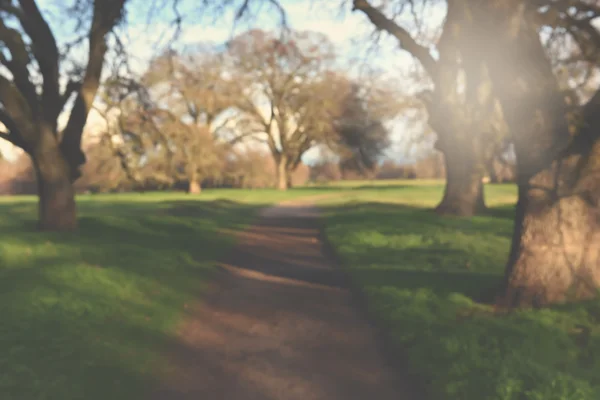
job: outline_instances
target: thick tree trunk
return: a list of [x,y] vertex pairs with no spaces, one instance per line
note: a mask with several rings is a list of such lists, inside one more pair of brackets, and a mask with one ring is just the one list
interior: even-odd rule
[[[519,185],[519,194],[511,252],[505,275],[505,292],[503,299],[506,306],[536,306],[585,299],[596,295],[600,286],[600,142],[597,142],[587,161],[576,154],[564,159]],[[576,170],[585,165],[581,171]]]
[[445,155],[446,175],[446,182],[443,199],[436,208],[436,212],[443,215],[471,216],[483,213],[486,209],[484,198],[483,183],[482,184],[483,172],[474,161],[465,158],[461,158],[460,154],[454,154],[450,153]]
[[32,153],[32,160],[37,177],[39,202],[39,217],[38,226],[40,230],[49,231],[71,231],[77,229],[77,215],[74,188],[70,178],[70,169],[65,158],[60,150],[58,141],[52,133],[46,132]]
[[[481,57],[485,58],[514,140],[517,156],[519,193],[511,251],[506,270],[503,306],[536,306],[585,299],[597,294],[600,286],[600,142],[598,136],[598,107],[582,115],[586,123],[576,128],[568,126],[566,102],[560,92],[549,61],[540,42],[537,30],[524,11],[520,0],[504,0],[495,2],[493,9],[488,9],[489,3],[473,1],[473,8],[481,13],[478,19],[486,27],[472,36],[478,38]],[[578,136],[569,144],[570,131]]]
[[436,145],[443,154],[444,158],[446,177],[446,183],[442,200],[435,210],[440,215],[467,216],[477,215],[486,212],[482,179],[484,175],[484,169],[477,151],[478,149],[473,145],[473,141],[462,143],[461,137],[455,135],[451,137],[447,134],[444,138],[439,140]]

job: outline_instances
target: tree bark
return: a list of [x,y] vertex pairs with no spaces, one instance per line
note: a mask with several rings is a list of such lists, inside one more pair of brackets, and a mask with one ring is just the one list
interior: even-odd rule
[[276,166],[277,170],[276,173],[277,185],[277,189],[283,191],[287,190],[290,187],[288,186],[289,182],[287,163],[287,158],[281,154],[276,161]]
[[484,193],[482,180],[484,175],[483,170],[477,163],[474,157],[470,157],[467,153],[470,149],[466,149],[463,153],[448,151],[444,153],[444,157],[446,169],[446,182],[443,199],[434,211],[442,215],[467,216],[474,216],[485,212],[486,208],[484,198]]
[[47,131],[41,133],[41,139],[31,154],[33,164],[36,172],[38,187],[39,214],[38,229],[45,231],[72,231],[77,229],[77,213],[75,199],[75,191],[70,176],[70,167],[60,149],[58,140],[53,133]]
[[519,185],[519,199],[517,205],[511,252],[505,274],[505,289],[502,301],[507,307],[526,306],[541,306],[549,304],[586,299],[596,295],[600,284],[600,202],[600,167],[600,143],[596,143],[594,150],[590,155],[590,162],[597,164],[592,168],[588,165],[579,177],[580,182],[572,188],[571,181],[581,159],[577,156],[554,163],[553,167],[539,173],[526,182]]
[[600,180],[599,98],[585,107],[580,115],[584,123],[576,127],[568,121],[568,109],[542,45],[536,29],[521,0],[499,0],[490,4],[473,0],[473,9],[477,11],[481,29],[472,36],[478,38],[481,57],[485,59],[514,141],[517,158],[519,192],[511,250],[506,270],[502,304],[509,307],[522,306],[538,306],[587,299],[597,294],[600,286]]

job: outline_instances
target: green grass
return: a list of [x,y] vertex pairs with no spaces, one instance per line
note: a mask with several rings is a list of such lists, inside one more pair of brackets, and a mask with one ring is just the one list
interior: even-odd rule
[[431,400],[600,400],[600,303],[596,302],[497,316],[486,302],[502,277],[510,239],[515,188],[510,185],[486,186],[487,202],[495,208],[490,216],[467,219],[437,217],[428,210],[440,200],[443,186],[438,182],[393,181],[381,182],[365,181],[295,189],[286,193],[267,190],[208,190],[198,197],[159,193],[116,195],[88,195],[78,198],[82,226],[78,234],[52,234],[35,232],[35,199],[31,197],[0,198],[0,360],[0,400],[143,399],[163,374],[164,357],[176,339],[176,329],[184,316],[187,304],[203,292],[216,263],[234,244],[233,234],[252,222],[256,211],[264,204],[300,197],[317,198],[326,214],[327,234],[357,285],[366,292],[370,310],[386,328],[400,357],[405,357],[411,372],[428,388]]
[[52,234],[35,232],[36,205],[34,197],[0,198],[0,205],[0,390],[1,400],[142,399],[161,373],[162,357],[174,339],[176,329],[185,312],[185,305],[201,293],[218,260],[233,244],[233,233],[249,225],[261,204],[312,193],[279,193],[272,191],[223,191],[208,191],[195,199],[181,194],[88,195],[79,197],[80,229],[77,234]]
[[510,242],[515,188],[509,185],[496,185],[485,188],[488,204],[494,205],[492,216],[471,218],[441,218],[425,209],[435,204],[442,194],[439,185],[427,186],[397,184],[383,188],[356,188],[343,198],[332,198],[322,204],[327,216],[326,233],[356,283],[366,294],[369,309],[387,330],[399,357],[405,357],[409,370],[427,389],[432,400],[600,400],[600,301],[501,315],[495,314],[489,302],[502,277]]

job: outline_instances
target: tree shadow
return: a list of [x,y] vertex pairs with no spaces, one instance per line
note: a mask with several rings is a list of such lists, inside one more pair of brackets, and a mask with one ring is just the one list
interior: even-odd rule
[[35,232],[36,203],[0,202],[0,228],[3,238],[0,248],[0,350],[4,355],[0,360],[0,394],[7,399],[42,398],[132,399],[158,385],[154,374],[176,324],[185,311],[185,305],[205,288],[218,262],[234,242],[233,233],[242,230],[253,221],[260,204],[247,205],[227,200],[203,201],[128,201],[104,199],[100,201],[80,201],[80,229],[75,233]]
[[356,202],[345,206],[327,206],[321,207],[327,216],[327,234],[333,246],[341,250],[340,261],[347,265],[353,278],[368,287],[390,286],[403,289],[427,288],[441,294],[460,293],[480,302],[492,302],[501,282],[512,233],[511,207],[494,208],[492,215],[463,218],[443,218],[421,208],[388,203]]
[[333,252],[349,273],[354,286],[376,323],[385,329],[384,338],[398,360],[403,360],[404,369],[426,389],[431,398],[459,397],[466,399],[475,399],[498,392],[498,388],[513,388],[514,382],[519,382],[518,395],[526,392],[539,398],[549,398],[557,394],[551,383],[563,378],[562,397],[573,397],[576,392],[587,398],[597,398],[600,391],[600,381],[597,374],[600,346],[600,305],[597,301],[553,307],[543,311],[531,310],[495,315],[492,308],[473,303],[491,303],[502,281],[512,230],[514,206],[492,207],[490,215],[468,218],[443,218],[422,209],[392,204],[359,202],[345,206],[329,206],[321,208],[327,215],[326,232]]

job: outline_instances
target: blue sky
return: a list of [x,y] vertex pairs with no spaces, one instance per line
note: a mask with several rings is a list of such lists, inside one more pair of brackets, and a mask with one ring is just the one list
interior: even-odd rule
[[[360,66],[375,67],[391,76],[398,77],[409,73],[413,64],[410,56],[405,52],[398,49],[395,40],[383,35],[375,51],[372,36],[373,29],[371,25],[361,13],[352,13],[348,1],[334,0],[282,0],[282,4],[286,10],[287,22],[292,29],[317,31],[326,35],[336,46],[343,67],[356,70]],[[280,17],[274,8],[252,9],[248,17],[234,24],[234,15],[235,7],[228,7],[225,12],[218,12],[214,9],[202,9],[197,5],[201,1],[187,0],[180,0],[179,11],[183,18],[180,34],[177,39],[177,45],[187,45],[202,42],[224,42],[233,35],[252,27],[259,27],[263,29],[276,29],[280,21]],[[174,14],[171,7],[173,0],[129,0],[127,11],[127,23],[119,28],[119,32],[132,58],[133,69],[141,72],[149,58],[172,37]],[[74,20],[64,12],[64,6],[74,1],[56,0],[38,0],[38,4],[44,11],[60,43],[73,37]],[[410,128],[400,121],[393,128],[393,135],[396,143],[390,151],[390,157],[397,159],[403,158],[405,154],[405,138],[416,136],[418,129]],[[433,26],[439,24],[444,14],[444,9],[431,15],[429,23]],[[149,11],[152,4],[160,6],[161,13],[150,15]],[[92,114],[89,120],[89,128],[100,122]],[[413,84],[409,78],[402,82],[407,89]],[[83,56],[86,50],[82,47],[77,49],[77,53]],[[232,0],[239,4],[241,0]]]

